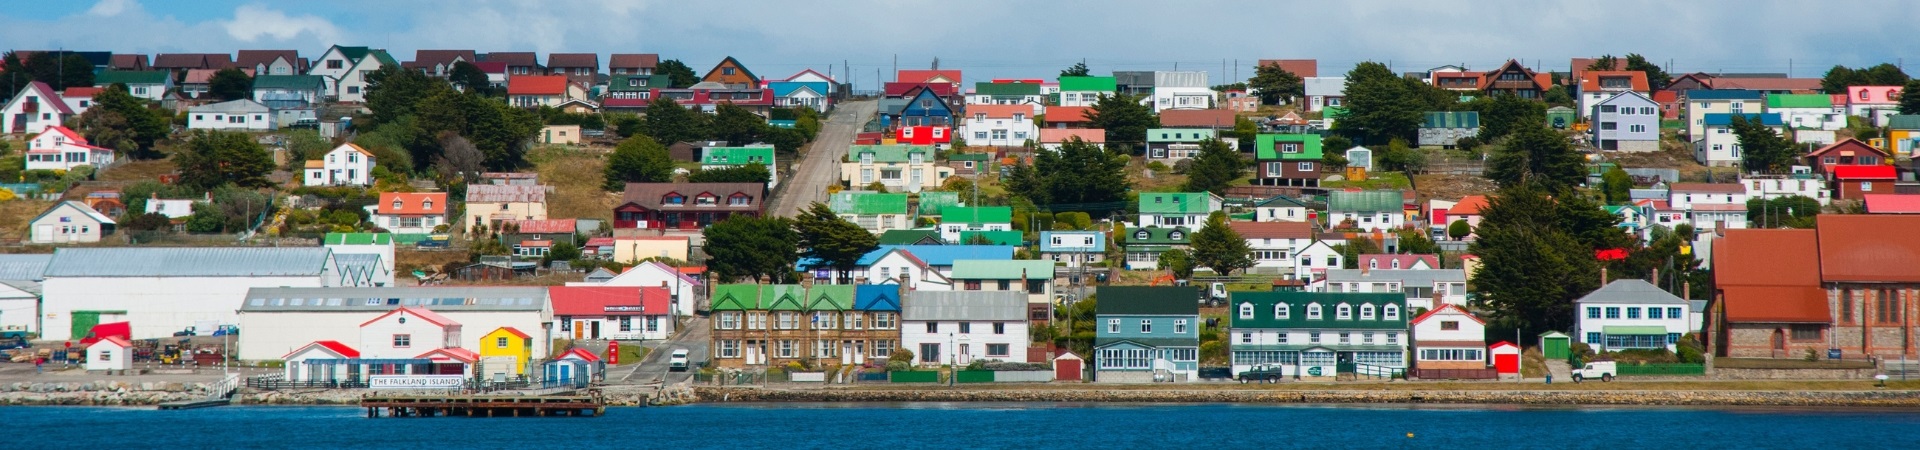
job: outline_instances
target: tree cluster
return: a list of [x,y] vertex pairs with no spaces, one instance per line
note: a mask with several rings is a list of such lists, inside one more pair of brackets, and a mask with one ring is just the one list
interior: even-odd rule
[[1781,173],[1789,170],[1797,155],[1794,144],[1767,125],[1756,115],[1751,121],[1747,115],[1737,114],[1732,116],[1731,128],[1736,137],[1741,154],[1743,168],[1751,172],[1772,173]]
[[1262,103],[1270,105],[1288,103],[1292,103],[1294,99],[1304,96],[1304,80],[1299,76],[1282,68],[1276,64],[1269,64],[1257,67],[1254,76],[1247,82],[1247,86],[1256,92]]
[[1148,129],[1159,127],[1159,120],[1151,105],[1145,103],[1142,97],[1117,93],[1112,95],[1104,95],[1085,113],[1091,127],[1104,130],[1108,147],[1128,151],[1143,150]]
[[102,90],[93,97],[94,105],[76,119],[76,130],[95,145],[111,148],[136,159],[153,159],[163,157],[154,146],[170,134],[170,114],[164,110],[149,108],[149,102],[131,95],[125,85],[116,83]]
[[603,188],[610,192],[622,192],[626,183],[665,182],[672,181],[674,165],[667,148],[646,135],[637,135],[626,139],[618,145],[609,157],[604,172],[605,183]]
[[660,62],[656,68],[656,73],[667,76],[672,88],[684,88],[692,86],[700,81],[700,77],[686,64],[676,59],[668,59]]
[[1208,192],[1218,195],[1223,195],[1233,182],[1247,173],[1250,162],[1222,141],[1211,139],[1201,141],[1199,153],[1194,157],[1187,171],[1188,179],[1182,190],[1188,192]]
[[1451,111],[1459,108],[1458,94],[1428,84],[1419,80],[1396,75],[1384,64],[1368,61],[1359,64],[1347,74],[1345,92],[1348,115],[1335,122],[1333,131],[1363,145],[1378,145],[1395,138],[1411,141],[1417,140],[1417,131],[1427,111]]
[[1853,68],[1837,65],[1826,72],[1822,79],[1821,86],[1824,92],[1830,94],[1845,94],[1850,86],[1904,86],[1912,79],[1898,66],[1888,63],[1882,63],[1871,67],[1861,68]]
[[[408,161],[412,163],[439,161],[445,152],[443,134],[450,132],[466,139],[484,155],[483,165],[487,170],[506,171],[525,166],[524,154],[529,143],[537,134],[542,122],[534,113],[476,92],[461,92],[445,81],[431,77],[419,71],[390,67],[367,74],[366,106],[371,112],[363,121],[365,127],[386,134],[384,144],[394,145],[408,154]],[[381,159],[381,166],[401,167],[389,165],[387,159]]]
[[705,251],[711,256],[707,265],[718,282],[732,282],[748,279],[766,279],[775,283],[789,283],[797,281],[794,268],[801,239],[793,225],[793,220],[780,217],[756,217],[741,215],[734,215],[706,227],[703,233],[706,243]]
[[1011,169],[1006,183],[1009,191],[1039,205],[1050,205],[1053,211],[1104,211],[1121,209],[1130,186],[1124,172],[1129,158],[1072,138],[1056,152],[1042,151],[1034,153],[1034,165],[1018,164]]
[[1210,215],[1202,228],[1191,239],[1191,254],[1193,266],[1210,268],[1217,274],[1223,276],[1229,275],[1234,271],[1252,267],[1255,262],[1252,255],[1252,250],[1247,241],[1228,225],[1226,214],[1222,211],[1215,211]]
[[1586,175],[1584,158],[1574,150],[1567,137],[1541,123],[1535,123],[1522,126],[1512,134],[1506,145],[1490,156],[1484,175],[1503,188],[1529,184],[1554,192],[1564,192],[1583,183]]
[[1480,123],[1480,132],[1476,137],[1479,142],[1491,142],[1504,137],[1523,127],[1529,127],[1546,123],[1546,111],[1547,107],[1545,103],[1519,97],[1511,94],[1502,93],[1498,95],[1477,97],[1466,105],[1468,109],[1478,112]]
[[216,101],[226,101],[244,99],[251,99],[252,93],[253,77],[240,69],[231,67],[214,72],[209,81],[209,89],[205,95],[209,98]]
[[875,235],[837,215],[825,204],[814,202],[804,213],[793,219],[793,225],[798,237],[802,256],[822,261],[827,266],[832,268],[840,283],[849,281],[851,273],[860,258],[879,247]]
[[210,189],[229,184],[249,188],[272,187],[272,182],[266,178],[274,168],[271,154],[247,133],[206,130],[195,130],[173,158],[180,171],[179,185],[199,189]]
[[1619,218],[1599,208],[1597,203],[1571,191],[1548,191],[1529,183],[1504,188],[1492,198],[1475,233],[1478,238],[1470,247],[1470,252],[1481,257],[1482,265],[1470,281],[1481,295],[1476,300],[1480,307],[1488,308],[1500,328],[1521,330],[1529,336],[1546,330],[1567,329],[1573,319],[1573,301],[1599,287],[1600,262],[1595,259],[1595,250],[1630,247],[1634,240],[1617,227]]
[[1816,199],[1801,196],[1789,196],[1774,198],[1751,198],[1747,203],[1749,221],[1757,228],[1814,228],[1817,216],[1822,211],[1822,207]]
[[24,55],[10,50],[0,57],[0,99],[10,100],[33,81],[46,82],[54,91],[62,91],[67,87],[79,87],[92,86],[94,82],[94,65],[84,57],[73,53],[41,52],[30,55]]

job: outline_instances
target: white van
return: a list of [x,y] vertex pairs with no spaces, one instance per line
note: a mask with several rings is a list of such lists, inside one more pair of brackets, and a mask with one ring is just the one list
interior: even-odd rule
[[674,349],[670,355],[669,363],[670,367],[670,371],[684,371],[688,369],[689,365],[689,351],[683,348]]

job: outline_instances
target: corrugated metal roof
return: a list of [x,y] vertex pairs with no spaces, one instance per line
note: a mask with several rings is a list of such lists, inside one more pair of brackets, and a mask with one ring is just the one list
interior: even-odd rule
[[1596,290],[1581,298],[1576,300],[1576,304],[1670,304],[1683,305],[1687,302],[1643,280],[1637,279],[1620,279],[1612,282],[1601,288]]
[[46,270],[45,277],[148,277],[155,276],[178,277],[276,276],[317,276],[325,270],[331,249],[320,247],[275,248],[203,247],[154,248],[108,247],[104,248],[58,248]]
[[1050,260],[958,260],[953,263],[952,279],[1019,279],[1023,277],[1027,279],[1053,279],[1055,262]]
[[1027,304],[1024,293],[1014,291],[915,291],[904,299],[902,316],[903,320],[928,321],[958,321],[962,320],[995,321],[1025,321]]
[[39,280],[45,272],[54,255],[50,254],[5,254],[0,256],[0,280],[16,281],[31,280]]
[[546,287],[496,287],[456,286],[452,287],[345,287],[323,288],[252,288],[240,308],[242,312],[286,311],[388,311],[402,307],[421,307],[431,311],[540,311],[547,308],[548,296]]
[[1382,282],[1399,281],[1404,286],[1430,286],[1435,282],[1465,282],[1467,278],[1463,269],[1427,269],[1391,270],[1331,269],[1326,271],[1325,279],[1329,282],[1345,282],[1349,281]]

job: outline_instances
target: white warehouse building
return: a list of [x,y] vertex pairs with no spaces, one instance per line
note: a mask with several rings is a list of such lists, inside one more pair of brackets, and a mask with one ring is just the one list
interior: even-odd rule
[[235,325],[238,321],[236,310],[249,289],[257,287],[319,287],[340,285],[342,271],[329,249],[321,247],[264,248],[147,248],[113,247],[105,248],[58,248],[48,265],[43,279],[42,340],[81,339],[94,324],[130,321],[133,340],[164,337],[208,321]]
[[[249,289],[242,301],[236,296],[241,332],[239,336],[239,358],[244,361],[276,360],[315,341],[361,342],[361,325],[392,310],[403,307],[424,308],[459,323],[464,329],[459,342],[449,343],[453,348],[482,349],[480,341],[490,332],[501,327],[511,327],[529,334],[538,333],[552,321],[546,287],[492,287],[456,286],[451,287],[264,287]],[[539,360],[549,355],[548,342],[534,338],[532,359]]]

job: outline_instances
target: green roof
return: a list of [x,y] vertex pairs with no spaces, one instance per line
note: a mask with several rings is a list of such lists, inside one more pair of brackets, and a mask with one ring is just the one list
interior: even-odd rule
[[913,245],[922,244],[926,242],[941,243],[939,230],[889,230],[882,233],[878,239],[878,245]]
[[361,46],[336,46],[340,53],[350,61],[357,61],[365,57],[370,51],[369,47]]
[[1605,325],[1602,330],[1606,335],[1655,335],[1664,336],[1669,333],[1665,326],[1634,326],[1612,325]]
[[775,148],[769,146],[763,147],[709,147],[704,150],[702,158],[702,164],[709,165],[744,165],[754,163],[759,163],[765,165],[773,165]]
[[1480,128],[1479,113],[1474,111],[1431,111],[1425,113],[1421,128]]
[[385,50],[371,50],[368,54],[380,62],[385,67],[387,66],[398,67],[402,65]]
[[941,217],[941,224],[979,224],[1012,223],[1012,207],[1000,206],[998,207],[946,207]]
[[1024,244],[1024,233],[1020,231],[961,231],[958,236],[959,240],[954,244],[970,245],[975,244],[976,236],[984,237],[989,245],[1011,245],[1016,246]]
[[854,145],[849,150],[846,162],[858,162],[862,160],[863,155],[872,154],[874,162],[886,162],[893,163],[910,161],[913,154],[919,154],[924,161],[930,162],[934,160],[934,150],[932,146],[916,145]]
[[981,82],[976,84],[974,95],[1003,96],[1032,96],[1041,94],[1041,85],[1034,83],[999,83]]
[[1212,199],[1212,194],[1204,192],[1194,193],[1161,193],[1149,192],[1139,194],[1139,214],[1209,214],[1215,210]]
[[951,161],[967,161],[986,162],[992,160],[992,155],[987,153],[951,153],[947,155],[947,159]]
[[392,235],[385,233],[327,233],[324,238],[325,245],[388,245],[392,243]]
[[919,193],[919,201],[918,214],[922,216],[940,216],[945,210],[963,205],[959,200],[959,192],[943,191],[927,191]]
[[884,193],[869,191],[843,191],[832,195],[829,199],[829,207],[837,214],[872,215],[887,214],[907,214],[908,193]]
[[1324,118],[1333,119],[1341,118],[1347,116],[1350,112],[1346,107],[1340,107],[1328,106],[1321,111]]
[[761,309],[758,301],[760,286],[755,284],[723,284],[715,286],[710,309],[716,311],[732,311],[755,310]]
[[1097,292],[1096,315],[1198,315],[1199,288],[1195,286],[1176,286],[1154,287],[1132,286],[1098,286]]
[[95,77],[95,85],[104,87],[116,83],[129,85],[142,84],[164,84],[170,79],[170,74],[165,71],[123,71],[112,70],[99,73]]
[[952,279],[1021,279],[1023,275],[1027,279],[1053,279],[1055,263],[1050,260],[956,260],[953,265]]
[[763,309],[774,311],[795,310],[805,310],[806,292],[805,287],[798,285],[767,285],[762,287],[760,291],[759,302]]
[[1888,129],[1895,130],[1920,130],[1920,115],[1892,115],[1889,120]]
[[[1190,242],[1192,231],[1184,227],[1165,228],[1161,227],[1129,228],[1123,238],[1123,243],[1131,249],[1143,245],[1184,245]],[[1174,236],[1177,231],[1178,237]]]
[[[670,87],[670,77],[664,74],[648,75],[626,74],[619,74],[610,76],[608,87],[609,92],[628,92],[647,91],[653,89]],[[644,83],[634,85],[628,81],[635,78],[644,79]]]
[[[1321,136],[1314,134],[1258,134],[1256,138],[1256,160],[1312,160],[1317,161],[1323,158]],[[1282,153],[1276,147],[1280,143],[1302,143],[1298,152]]]
[[816,285],[807,291],[809,299],[806,303],[806,309],[810,311],[843,311],[851,309],[854,302],[855,286],[850,284],[834,285]]
[[1398,191],[1376,190],[1366,191],[1334,191],[1329,193],[1328,211],[1357,212],[1400,212],[1404,210],[1404,195]]
[[1215,130],[1200,128],[1157,128],[1147,130],[1147,143],[1190,143],[1215,138]]
[[1115,77],[1073,76],[1063,76],[1058,79],[1060,91],[1088,91],[1113,92],[1117,90],[1117,82]]
[[260,75],[253,79],[252,88],[256,90],[263,89],[324,89],[325,84],[324,77],[316,75]]
[[1766,107],[1770,109],[1775,108],[1829,108],[1833,107],[1831,96],[1827,94],[1769,94],[1766,99]]
[[[1361,329],[1405,330],[1410,317],[1405,304],[1405,295],[1401,293],[1340,293],[1285,291],[1246,291],[1231,293],[1231,300],[1228,305],[1228,314],[1232,328],[1282,328]],[[1309,304],[1320,304],[1322,312],[1319,319],[1308,319]],[[1337,306],[1344,303],[1351,306],[1349,319],[1338,319]],[[1373,319],[1362,319],[1363,305],[1375,305]],[[1384,319],[1386,305],[1394,305],[1398,310],[1393,320]],[[1275,305],[1285,303],[1286,318],[1279,318]],[[1251,317],[1241,315],[1244,305],[1252,306]],[[1333,343],[1337,340],[1323,338],[1323,342]]]

